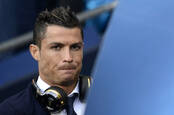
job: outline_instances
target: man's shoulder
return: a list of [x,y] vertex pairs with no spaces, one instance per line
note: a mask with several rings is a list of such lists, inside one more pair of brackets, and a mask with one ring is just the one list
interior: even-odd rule
[[18,111],[23,111],[27,110],[28,106],[32,106],[31,104],[33,100],[32,99],[31,85],[28,86],[28,87],[16,94],[6,99],[1,103],[0,104],[0,112],[5,112],[5,114],[8,110],[9,114],[11,112],[15,112],[17,115]]

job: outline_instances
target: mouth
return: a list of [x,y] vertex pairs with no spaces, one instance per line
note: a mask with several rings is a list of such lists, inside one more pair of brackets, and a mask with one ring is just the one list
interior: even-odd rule
[[73,64],[66,64],[59,66],[59,69],[65,70],[68,69],[68,70],[71,69],[75,69],[77,67]]
[[74,73],[75,70],[64,70],[66,74],[69,74]]
[[61,70],[75,70],[77,68],[70,66],[72,67],[63,67],[59,69]]
[[64,73],[69,74],[75,73],[73,72],[77,69],[76,68],[75,66],[63,66],[58,69],[64,71]]

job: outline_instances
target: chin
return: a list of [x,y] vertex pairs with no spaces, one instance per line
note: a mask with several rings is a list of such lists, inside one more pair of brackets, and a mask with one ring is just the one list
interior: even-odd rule
[[61,82],[61,85],[65,86],[69,86],[75,83],[77,81],[70,79],[66,80],[65,80]]
[[61,82],[62,80],[61,84],[64,85],[70,85],[74,84],[75,81],[76,83],[76,77],[75,79],[74,75],[62,75],[62,78]]
[[75,79],[77,78],[71,75],[66,75],[68,76],[64,76],[64,80],[67,81],[72,81],[76,82],[77,79]]

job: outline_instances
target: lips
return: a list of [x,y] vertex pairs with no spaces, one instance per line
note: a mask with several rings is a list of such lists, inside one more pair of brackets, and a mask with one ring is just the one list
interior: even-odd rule
[[59,66],[59,70],[62,70],[64,72],[62,73],[69,74],[75,73],[73,72],[76,70],[76,66],[74,65],[64,65],[60,67]]
[[73,74],[75,71],[75,69],[62,69],[61,71],[65,74]]
[[74,66],[63,66],[58,69],[62,70],[75,70],[77,68]]
[[73,74],[76,72],[76,68],[77,68],[75,64],[65,64],[58,67],[59,72],[63,73],[61,74],[65,74],[69,76],[75,75]]

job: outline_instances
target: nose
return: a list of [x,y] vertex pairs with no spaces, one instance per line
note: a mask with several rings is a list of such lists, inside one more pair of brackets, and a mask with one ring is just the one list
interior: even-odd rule
[[69,63],[73,62],[73,59],[69,48],[67,48],[64,53],[64,62],[68,62]]

